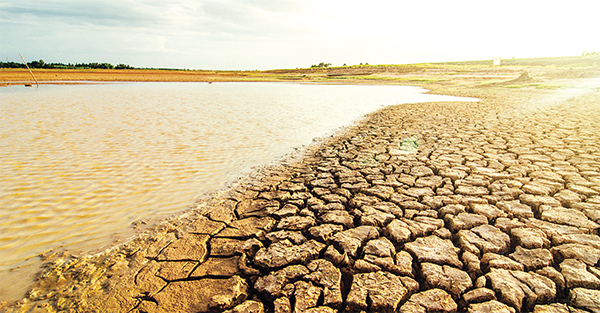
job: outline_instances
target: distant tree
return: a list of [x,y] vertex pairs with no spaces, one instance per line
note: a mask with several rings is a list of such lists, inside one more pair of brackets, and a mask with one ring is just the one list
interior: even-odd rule
[[332,65],[330,64],[332,63],[326,63],[322,62],[317,65],[311,65],[311,68],[326,68]]

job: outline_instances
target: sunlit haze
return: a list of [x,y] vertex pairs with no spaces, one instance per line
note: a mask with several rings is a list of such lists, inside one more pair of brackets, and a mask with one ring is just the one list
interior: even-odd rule
[[33,1],[0,0],[0,61],[20,61],[19,51],[29,60],[43,59],[47,63],[107,62],[115,64],[123,63],[138,67],[206,69],[238,69],[243,70],[306,67],[323,62],[338,66],[345,64],[392,64],[490,59],[494,57],[517,58],[579,55],[586,51],[600,50],[597,19],[597,1],[458,1],[436,0],[424,1],[252,0],[176,0],[172,1],[112,0],[97,1],[63,0]]

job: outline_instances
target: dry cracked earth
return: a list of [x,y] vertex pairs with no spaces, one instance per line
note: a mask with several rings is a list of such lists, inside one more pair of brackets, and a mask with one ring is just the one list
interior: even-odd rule
[[[43,272],[37,287],[28,294],[28,298],[7,311],[126,312],[383,312],[600,312],[600,108],[600,92],[596,89],[558,103],[536,96],[529,100],[500,93],[476,103],[455,102],[412,104],[386,108],[367,117],[364,121],[314,148],[301,159],[266,170],[262,178],[235,187],[229,194],[199,207],[184,217],[160,224],[157,229],[128,243],[95,256],[56,258]],[[419,146],[413,153],[401,144],[408,138],[418,140]]]

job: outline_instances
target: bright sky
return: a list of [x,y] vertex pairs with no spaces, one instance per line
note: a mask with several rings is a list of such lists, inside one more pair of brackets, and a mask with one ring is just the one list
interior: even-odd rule
[[365,1],[343,0],[0,0],[0,61],[20,61],[19,51],[29,60],[66,63],[95,62],[123,63],[138,67],[156,67],[202,69],[237,69],[244,70],[305,67],[323,62],[335,65],[367,63],[372,64],[394,64],[491,59],[495,57],[516,58],[579,55],[584,51],[600,50],[598,14],[600,6],[597,0],[544,1],[532,0],[502,1],[472,0],[373,0]]

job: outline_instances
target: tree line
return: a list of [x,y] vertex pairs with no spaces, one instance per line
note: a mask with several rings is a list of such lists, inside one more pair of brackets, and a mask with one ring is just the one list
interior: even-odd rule
[[[131,66],[126,64],[119,64],[115,65],[108,63],[99,63],[95,62],[89,63],[76,63],[74,64],[70,63],[66,64],[62,63],[45,63],[44,60],[40,59],[41,60],[28,62],[27,65],[31,68],[58,69],[135,69]],[[18,62],[4,62],[0,61],[0,68],[26,68],[25,64]]]

